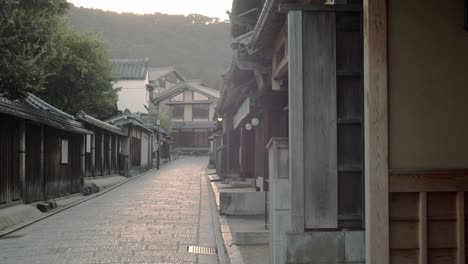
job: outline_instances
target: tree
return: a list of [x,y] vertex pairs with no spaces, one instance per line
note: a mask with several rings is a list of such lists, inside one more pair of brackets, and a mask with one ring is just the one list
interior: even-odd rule
[[157,125],[157,120],[160,120],[160,124],[161,128],[165,130],[167,133],[171,133],[172,131],[173,126],[172,121],[172,114],[169,107],[166,105],[161,105],[160,103],[159,107],[159,111],[149,111],[149,122],[152,124]]
[[46,80],[47,84],[45,89],[41,93],[41,97],[58,108],[70,113],[76,113],[82,110],[93,116],[101,118],[110,116],[115,108],[116,102],[118,98],[118,90],[113,88],[111,72],[112,66],[109,59],[107,51],[101,39],[95,36],[88,34],[80,34],[68,26],[64,26],[61,31],[58,40],[56,50],[56,55],[49,64],[50,71],[55,73],[48,76]]
[[55,43],[57,39],[57,33],[63,16],[68,8],[68,3],[64,0],[0,0],[0,94],[7,97],[14,99],[23,97],[28,92],[37,92],[45,89],[46,78],[48,77],[47,66],[55,54]]

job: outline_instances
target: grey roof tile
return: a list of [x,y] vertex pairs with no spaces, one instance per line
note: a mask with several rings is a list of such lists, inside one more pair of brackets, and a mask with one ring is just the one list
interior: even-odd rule
[[123,80],[142,80],[146,79],[146,75],[147,75],[149,67],[149,59],[114,59],[110,61],[113,63],[112,72],[112,76],[118,79]]

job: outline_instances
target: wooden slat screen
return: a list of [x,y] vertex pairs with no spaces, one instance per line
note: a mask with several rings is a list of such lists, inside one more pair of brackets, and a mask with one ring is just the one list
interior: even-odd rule
[[432,171],[392,171],[389,178],[390,192],[390,263],[395,264],[417,263],[422,264],[445,264],[450,263],[465,264],[466,245],[465,241],[466,219],[465,213],[466,205],[465,193],[468,189],[467,181],[468,177],[468,171],[460,170],[434,170]]
[[0,204],[9,203],[20,199],[19,167],[19,125],[18,120],[12,117],[0,114],[0,191]]

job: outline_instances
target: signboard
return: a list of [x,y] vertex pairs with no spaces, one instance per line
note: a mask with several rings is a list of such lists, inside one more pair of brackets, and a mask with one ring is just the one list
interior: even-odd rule
[[240,107],[237,112],[234,116],[233,121],[234,128],[237,128],[238,126],[242,121],[250,112],[250,98],[247,98]]

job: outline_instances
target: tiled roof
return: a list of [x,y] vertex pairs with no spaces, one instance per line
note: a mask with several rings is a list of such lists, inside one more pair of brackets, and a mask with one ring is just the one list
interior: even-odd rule
[[58,129],[75,133],[92,134],[92,132],[84,128],[83,124],[79,122],[72,116],[54,107],[37,97],[29,93],[25,99],[13,101],[3,97],[0,97],[0,113],[10,115],[44,124]]
[[148,72],[149,66],[148,67],[149,59],[114,59],[110,61],[113,63],[112,76],[120,80],[145,80]]
[[119,121],[123,121],[123,123],[127,124],[131,124],[139,127],[147,131],[152,132],[152,130],[146,126],[141,118],[135,114],[131,113],[129,110],[125,110],[124,113],[118,115],[103,121],[112,124],[114,124]]
[[76,114],[77,119],[78,119],[93,126],[98,127],[105,130],[118,135],[126,136],[126,135],[122,129],[100,120],[88,115],[83,111],[81,111]]
[[188,81],[181,83],[174,87],[163,92],[157,96],[154,100],[155,101],[160,101],[176,93],[181,91],[186,88],[196,91],[209,97],[213,98],[217,100],[220,98],[220,92],[214,89],[203,86],[196,82]]
[[172,72],[174,72],[182,81],[186,79],[172,66],[170,66],[168,67],[150,68],[149,71],[149,80],[151,81],[155,81],[167,75]]

